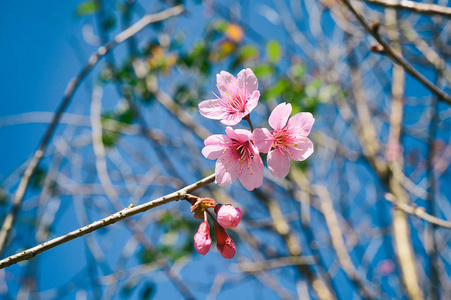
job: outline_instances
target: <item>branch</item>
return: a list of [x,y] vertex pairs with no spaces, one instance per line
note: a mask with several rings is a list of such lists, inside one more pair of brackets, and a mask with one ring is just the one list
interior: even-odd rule
[[232,266],[232,270],[244,272],[249,273],[253,273],[260,272],[264,270],[269,270],[288,266],[307,265],[312,265],[316,263],[316,258],[313,256],[286,256],[278,258],[271,259],[267,259],[253,262],[249,261],[244,261]]
[[451,229],[451,221],[444,220],[431,215],[425,212],[425,209],[422,207],[418,207],[414,206],[404,203],[400,202],[397,200],[395,198],[392,194],[388,193],[385,195],[385,199],[393,204],[396,208],[401,210],[405,212],[406,213],[413,215],[427,222],[440,227],[447,228]]
[[159,198],[135,207],[132,205],[103,219],[97,221],[83,227],[51,240],[6,258],[0,261],[0,269],[4,268],[17,263],[34,257],[38,254],[77,238],[119,221],[162,205],[170,202],[184,199],[188,194],[197,190],[211,183],[215,180],[215,175],[213,174],[195,183],[185,187],[177,191]]
[[349,0],[341,0],[349,9],[359,22],[376,40],[383,48],[383,52],[387,55],[396,63],[402,66],[408,73],[419,81],[425,86],[433,93],[442,101],[450,105],[451,105],[451,97],[440,89],[439,87],[435,85],[424,76],[411,65],[403,58],[394,51],[386,41],[382,38],[378,32],[378,26],[369,26],[363,18],[355,9],[351,4]]
[[317,186],[317,192],[320,198],[321,209],[331,238],[332,245],[336,253],[340,265],[347,276],[355,285],[364,299],[376,299],[378,294],[373,289],[368,287],[368,283],[365,282],[364,278],[357,270],[351,258],[346,246],[336,213],[333,207],[333,204],[328,191],[324,186]]
[[113,40],[98,48],[96,52],[92,54],[87,63],[76,77],[71,80],[66,88],[62,101],[59,106],[52,121],[47,129],[45,134],[38,148],[34,154],[21,179],[18,187],[14,196],[13,207],[4,220],[0,233],[0,257],[2,256],[9,234],[14,225],[16,217],[19,211],[31,177],[43,156],[44,153],[62,114],[69,104],[74,93],[86,75],[91,71],[98,61],[116,46],[135,35],[151,23],[159,22],[168,18],[178,15],[184,11],[184,7],[179,5],[156,14],[146,15],[132,26],[115,36]]
[[395,0],[363,0],[366,2],[372,4],[386,7],[399,9],[406,10],[422,14],[431,15],[439,15],[451,18],[451,7],[447,7],[434,4],[424,3],[420,3],[412,1],[404,0],[399,1]]

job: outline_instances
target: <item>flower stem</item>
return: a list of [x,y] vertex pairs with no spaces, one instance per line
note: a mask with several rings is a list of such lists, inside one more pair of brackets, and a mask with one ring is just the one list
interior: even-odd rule
[[219,224],[215,218],[209,210],[208,209],[204,211],[210,216],[214,223],[218,223]]
[[251,131],[252,133],[254,129],[252,123],[250,119],[250,115],[249,114],[246,116],[242,118],[245,119],[248,123],[251,129]]

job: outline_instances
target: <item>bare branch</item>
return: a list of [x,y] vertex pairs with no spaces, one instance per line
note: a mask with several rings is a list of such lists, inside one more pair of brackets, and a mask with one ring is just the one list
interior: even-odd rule
[[418,207],[404,203],[399,202],[392,194],[388,193],[385,195],[385,199],[390,202],[399,209],[409,214],[413,215],[430,223],[444,228],[450,228],[451,230],[451,221],[444,220],[433,216],[425,212],[425,209],[422,207]]
[[376,39],[379,44],[383,46],[384,50],[384,53],[388,55],[394,62],[402,66],[408,73],[419,81],[424,85],[442,101],[450,105],[451,105],[451,97],[434,84],[424,76],[411,65],[403,58],[394,51],[390,46],[380,35],[376,26],[371,27],[355,9],[351,4],[349,0],[343,0],[343,2],[349,9],[365,29],[369,33]]
[[170,202],[184,199],[187,194],[195,191],[211,183],[215,180],[215,175],[213,174],[195,183],[185,187],[177,191],[159,198],[135,207],[132,205],[103,219],[97,221],[83,227],[51,240],[6,258],[0,261],[0,269],[34,257],[38,254],[77,238],[94,231],[132,216],[146,211]]
[[426,3],[421,3],[412,1],[404,0],[363,0],[368,3],[386,7],[399,9],[411,11],[417,13],[429,15],[438,15],[447,17],[451,19],[451,7],[447,7],[439,5]]
[[237,271],[251,273],[260,272],[264,270],[279,268],[287,266],[306,265],[311,265],[316,263],[315,257],[311,256],[286,256],[288,257],[283,257],[272,259],[264,259],[266,260],[252,262],[248,261],[241,262],[233,266]]

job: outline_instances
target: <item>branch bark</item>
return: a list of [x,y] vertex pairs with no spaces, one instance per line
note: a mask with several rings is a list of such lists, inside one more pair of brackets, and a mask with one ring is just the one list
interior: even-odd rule
[[365,2],[376,5],[397,9],[407,10],[412,12],[429,15],[438,15],[446,17],[451,19],[451,8],[439,5],[427,3],[421,3],[412,1],[404,0],[399,1],[397,0],[364,0]]
[[435,85],[418,71],[403,58],[394,51],[390,46],[380,35],[378,31],[376,26],[371,27],[355,9],[351,4],[349,0],[342,0],[345,6],[349,8],[349,9],[359,22],[365,29],[369,33],[370,33],[383,48],[383,52],[389,57],[397,64],[401,65],[408,73],[419,81],[426,87],[442,101],[450,105],[451,105],[451,97]]
[[119,221],[162,205],[173,201],[182,200],[189,194],[215,181],[215,175],[213,174],[193,184],[187,186],[177,191],[159,198],[135,207],[131,205],[128,207],[107,217],[97,221],[61,236],[11,256],[0,261],[0,269],[4,268],[22,261],[30,259],[43,252],[77,238]]

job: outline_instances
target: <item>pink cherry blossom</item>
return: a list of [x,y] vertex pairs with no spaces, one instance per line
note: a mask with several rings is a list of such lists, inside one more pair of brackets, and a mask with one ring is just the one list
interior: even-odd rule
[[204,142],[205,146],[202,150],[202,154],[209,159],[217,159],[215,170],[216,178],[216,183],[220,186],[224,186],[230,184],[238,178],[244,187],[250,191],[261,186],[263,179],[263,163],[256,146],[251,141],[252,135],[250,131],[242,129],[233,130],[231,127],[226,127],[226,135],[213,135],[207,138]]
[[314,149],[312,142],[307,137],[310,132],[315,120],[311,113],[299,113],[295,115],[288,120],[292,110],[291,104],[281,103],[274,109],[269,118],[269,124],[274,130],[270,131],[265,128],[259,128],[253,131],[253,139],[260,152],[264,153],[268,153],[267,160],[268,167],[272,175],[280,179],[284,178],[288,175],[290,166],[290,159],[301,161],[306,159],[313,153]]
[[225,258],[229,259],[233,258],[236,252],[236,250],[234,242],[228,235],[223,227],[217,222],[215,222],[214,225],[214,230],[217,241],[217,248],[221,255]]
[[238,73],[237,78],[225,71],[221,71],[217,76],[217,85],[220,95],[220,96],[215,95],[218,99],[206,100],[200,103],[199,106],[200,113],[205,117],[212,119],[221,120],[222,123],[226,125],[236,125],[257,106],[260,95],[259,91],[257,90],[258,86],[257,78],[251,69],[247,68]]
[[203,221],[200,225],[197,232],[194,236],[194,246],[197,252],[203,255],[204,255],[209,252],[211,246],[212,240],[210,236],[210,227],[207,221]]
[[220,225],[225,228],[235,228],[239,223],[241,219],[242,215],[240,208],[236,208],[229,204],[225,205],[219,204],[215,206],[215,211],[217,215],[217,220]]

